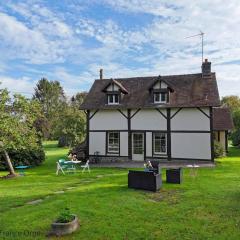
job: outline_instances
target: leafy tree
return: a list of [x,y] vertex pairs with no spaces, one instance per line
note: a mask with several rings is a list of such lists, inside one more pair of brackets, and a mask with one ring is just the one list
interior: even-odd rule
[[239,129],[240,131],[240,108],[237,110],[236,110],[232,113],[234,125],[235,129]]
[[224,105],[230,108],[231,112],[233,112],[240,109],[240,98],[239,96],[231,95],[232,96],[227,96],[223,97],[221,101],[222,105]]
[[80,92],[78,93],[74,96],[72,96],[71,101],[71,105],[75,106],[75,107],[79,108],[80,106],[83,102],[88,93],[86,92]]
[[50,81],[45,78],[42,78],[37,84],[35,90],[35,92],[33,96],[33,99],[37,99],[40,103],[41,104],[44,117],[40,119],[37,120],[35,124],[37,128],[41,131],[44,137],[44,138],[48,138],[52,136],[52,130],[54,130],[54,123],[56,122],[56,118],[58,114],[58,113],[62,111],[62,109],[66,103],[66,97],[65,97],[63,89],[58,81]]
[[72,146],[77,144],[81,142],[83,139],[85,135],[85,122],[86,124],[85,116],[84,112],[77,109],[79,108],[67,105],[65,108],[61,113],[59,117],[59,119],[56,123],[56,127],[55,136],[60,140],[59,145],[60,146]]
[[16,176],[11,160],[7,152],[12,149],[19,150],[27,149],[30,145],[34,147],[39,145],[39,138],[36,130],[33,126],[34,121],[40,116],[40,107],[37,101],[32,100],[28,100],[24,97],[20,95],[14,95],[13,99],[10,98],[9,93],[6,89],[0,89],[0,151],[3,152],[6,163],[9,169],[9,176],[12,177]]

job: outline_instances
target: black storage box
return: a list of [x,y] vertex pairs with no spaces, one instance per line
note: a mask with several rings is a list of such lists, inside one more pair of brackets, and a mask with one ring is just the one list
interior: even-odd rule
[[151,191],[155,191],[159,190],[162,185],[162,181],[161,174],[156,174],[152,171],[147,172],[143,171],[136,171],[130,170],[128,174],[128,187],[131,188],[147,190]]
[[168,183],[172,183],[181,184],[182,180],[182,172],[183,174],[182,168],[177,168],[179,169],[167,169],[166,172],[166,182]]

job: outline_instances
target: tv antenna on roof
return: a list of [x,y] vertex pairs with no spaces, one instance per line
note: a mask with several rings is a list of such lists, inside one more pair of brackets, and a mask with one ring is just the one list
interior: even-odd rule
[[204,42],[204,35],[205,33],[200,30],[200,33],[192,36],[186,37],[187,38],[191,38],[199,36],[201,36],[202,50],[202,64],[203,62],[203,52],[204,48],[203,50]]

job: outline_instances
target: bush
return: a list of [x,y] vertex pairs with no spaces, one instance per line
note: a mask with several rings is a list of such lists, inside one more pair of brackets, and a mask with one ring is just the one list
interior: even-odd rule
[[70,209],[68,208],[66,208],[62,211],[61,211],[56,221],[58,223],[68,223],[74,220],[74,218],[75,218],[73,214],[70,213]]
[[87,149],[86,141],[83,142],[77,145],[71,150],[70,151],[69,153],[71,153],[75,155],[77,155],[77,159],[82,161],[84,162],[86,161],[86,157]]
[[231,137],[233,146],[240,146],[240,130],[237,130],[231,134]]
[[214,142],[214,156],[215,158],[222,157],[224,153],[224,151],[223,147],[219,142],[215,141]]
[[[8,153],[11,159],[13,166],[25,165],[30,166],[37,166],[41,164],[45,159],[45,154],[42,146],[37,147],[39,148],[20,150],[9,150]],[[7,170],[7,166],[6,166],[4,157],[2,153],[0,153],[0,170]]]

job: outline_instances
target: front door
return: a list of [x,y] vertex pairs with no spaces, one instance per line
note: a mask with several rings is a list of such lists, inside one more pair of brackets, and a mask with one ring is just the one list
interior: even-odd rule
[[136,161],[143,161],[144,159],[144,133],[133,133],[132,136],[132,159]]

